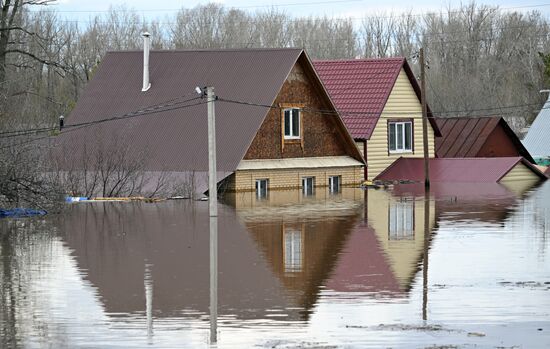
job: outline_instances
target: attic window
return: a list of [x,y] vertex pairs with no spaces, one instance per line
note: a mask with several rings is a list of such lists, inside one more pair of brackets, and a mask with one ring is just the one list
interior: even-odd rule
[[284,139],[300,139],[300,109],[296,108],[288,108],[284,110]]

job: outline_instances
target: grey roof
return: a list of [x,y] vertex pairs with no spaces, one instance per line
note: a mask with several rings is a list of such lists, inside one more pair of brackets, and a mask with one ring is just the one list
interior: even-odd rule
[[[92,79],[88,84],[77,105],[66,120],[66,126],[122,115],[183,96],[185,97],[172,103],[196,97],[195,87],[214,86],[217,95],[226,99],[246,101],[268,105],[272,104],[296,61],[305,54],[302,49],[244,49],[238,50],[150,51],[150,75],[151,89],[142,93],[143,51],[108,52]],[[93,138],[106,139],[114,137],[123,137],[129,140],[132,148],[140,151],[146,149],[147,154],[146,169],[153,171],[207,171],[207,108],[206,104],[177,109],[176,107],[197,103],[202,100],[196,100],[181,104],[173,105],[173,110],[98,124],[80,129],[67,127],[58,140],[75,151],[93,142]],[[235,170],[243,157],[270,108],[222,102],[216,102],[217,153],[218,170],[222,172]]]
[[550,96],[530,127],[528,132],[522,142],[529,152],[534,158],[539,158],[550,157]]

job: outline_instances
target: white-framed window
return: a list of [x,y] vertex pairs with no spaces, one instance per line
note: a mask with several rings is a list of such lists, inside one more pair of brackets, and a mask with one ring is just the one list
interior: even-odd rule
[[256,191],[256,196],[258,199],[262,199],[267,198],[268,194],[268,186],[269,180],[267,179],[256,179],[255,183]]
[[310,196],[314,195],[315,191],[315,177],[303,177],[302,180],[302,192],[304,196]]
[[393,202],[390,203],[389,212],[389,240],[405,240],[414,238],[414,201]]
[[388,122],[388,143],[389,151],[393,153],[407,152],[411,152],[412,150],[413,135],[412,132],[412,121],[403,121],[401,122]]
[[284,242],[284,264],[285,272],[292,273],[298,272],[302,271],[303,265],[303,234],[301,230],[293,229],[285,229],[283,238]]
[[329,176],[328,179],[329,188],[329,192],[332,194],[339,193],[341,189],[341,176]]
[[300,139],[300,109],[296,108],[289,108],[284,110],[284,139]]

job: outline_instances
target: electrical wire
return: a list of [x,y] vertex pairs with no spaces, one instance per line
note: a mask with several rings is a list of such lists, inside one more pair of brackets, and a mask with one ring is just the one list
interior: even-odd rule
[[[144,107],[136,111],[130,112],[118,117],[125,117],[131,115],[139,114],[150,110],[154,110],[158,109],[172,106],[189,102],[195,100],[199,99],[201,97],[195,97],[187,100],[176,102],[174,102],[178,100],[190,96],[196,93],[191,93],[181,96],[162,102]],[[0,132],[0,138],[9,138],[22,136],[37,133],[50,132],[58,129],[60,126],[53,126],[51,127],[44,127],[29,129],[17,130],[13,130]],[[73,127],[69,124],[63,127]],[[110,119],[114,119],[117,117],[112,117]]]
[[[366,111],[340,111],[305,108],[299,108],[304,111],[321,114],[348,116],[360,116],[363,118],[367,118],[378,119],[381,112],[374,111],[370,112]],[[443,111],[440,112],[436,111],[432,111],[432,115],[436,114],[451,113],[449,114],[469,113],[477,111],[481,111],[500,110],[504,108],[516,108],[537,105],[539,103],[534,103],[532,104],[526,104],[522,105],[474,109],[465,110]],[[282,110],[280,109],[288,109],[283,107],[251,102],[228,99],[218,97],[218,101],[236,104]],[[401,111],[397,112],[392,112],[387,114],[396,115],[409,115],[413,113],[418,113],[418,111]],[[485,114],[481,115],[469,115],[472,117],[478,117],[483,116],[487,117],[496,116],[493,114]],[[544,107],[539,110],[550,109]],[[508,113],[517,113],[515,110]],[[428,118],[436,118],[433,116],[428,116]],[[507,113],[498,113],[502,115]]]
[[[185,96],[181,96],[176,98],[121,115],[109,117],[92,121],[65,125],[61,135],[75,130],[94,125],[112,121],[123,120],[140,116],[153,114],[195,106],[208,103],[205,100],[197,103],[181,105],[202,98],[196,97],[183,101],[173,102]],[[517,111],[510,110],[506,112],[502,109],[515,109],[537,105],[540,103],[533,103],[529,104],[525,104],[464,110],[438,111],[432,111],[432,115],[468,113],[468,115],[460,118],[470,118],[491,117],[496,114],[476,114],[471,112],[482,111],[499,111],[497,116],[517,114]],[[304,112],[308,112],[327,115],[354,116],[358,116],[364,119],[378,119],[382,112],[350,111],[344,111],[340,112],[333,110],[328,110],[309,108],[301,108]],[[58,127],[45,127],[33,129],[0,132],[0,139],[10,138],[30,135],[34,133],[52,132],[58,129]],[[252,102],[229,99],[218,97],[217,101],[242,105],[258,107],[281,110],[286,108],[277,106]],[[7,146],[0,149],[24,144],[50,137],[49,136],[38,138],[34,138],[25,142]],[[401,111],[390,113],[394,115],[398,114],[409,115],[418,111]],[[550,107],[542,107],[539,111],[545,109],[550,109]],[[432,116],[427,116],[430,118],[435,118]]]
[[[165,112],[175,110],[182,109],[208,103],[204,100],[197,103],[177,106],[173,106],[170,108],[158,108],[154,109],[150,108],[144,111],[138,113],[136,112],[132,112],[119,116],[110,117],[98,120],[87,122],[72,124],[65,125],[63,130],[61,131],[61,135],[87,127],[94,125],[112,121],[122,120],[137,117]],[[48,135],[43,137],[35,138],[14,144],[9,144],[0,148],[0,150],[3,149],[20,146],[23,145],[41,140],[52,137]],[[200,99],[200,96],[192,99],[193,100]],[[57,128],[52,128],[51,131],[59,129]],[[0,137],[0,141],[3,138],[8,138],[6,137]]]

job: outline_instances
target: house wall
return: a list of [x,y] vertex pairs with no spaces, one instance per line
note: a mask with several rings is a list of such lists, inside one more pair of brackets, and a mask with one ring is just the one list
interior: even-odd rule
[[[423,157],[422,116],[422,111],[421,104],[404,70],[402,68],[400,73],[371,137],[367,142],[367,157],[368,179],[374,178],[399,157]],[[388,120],[400,120],[413,118],[413,151],[406,153],[398,153],[390,154],[388,144]],[[429,122],[428,129],[429,156],[433,158],[435,153],[434,142],[434,132]]]
[[521,156],[521,155],[502,127],[503,126],[498,125],[493,131],[487,139],[485,143],[481,148],[476,157],[510,157]]
[[532,181],[536,182],[539,181],[539,177],[530,169],[522,163],[520,162],[511,170],[500,180],[501,183],[516,182],[525,182]]
[[520,162],[501,179],[499,183],[503,185],[508,189],[517,195],[521,195],[538,183],[540,179],[534,172],[522,163]]
[[269,190],[285,189],[300,188],[302,177],[307,177],[311,176],[315,177],[315,187],[326,187],[328,184],[328,176],[342,176],[342,186],[354,186],[360,184],[362,180],[362,166],[356,166],[354,167],[340,167],[309,169],[289,169],[267,170],[246,170],[236,171],[228,180],[227,191],[255,191],[255,183],[256,179],[269,179]]
[[[393,272],[399,283],[401,289],[405,290],[409,288],[413,278],[417,270],[418,263],[422,260],[425,243],[424,236],[424,224],[425,210],[424,201],[412,198],[405,198],[413,203],[414,231],[414,235],[411,239],[392,240],[389,233],[390,207],[400,201],[406,199],[399,197],[393,197],[389,192],[382,190],[368,190],[367,194],[368,214],[368,220],[369,224],[374,230],[378,238],[380,245],[383,249]],[[435,202],[430,199],[429,208],[429,229],[432,230],[435,224]]]
[[[338,131],[337,123],[333,114],[301,111],[302,131],[302,140],[283,140],[282,119],[282,109],[272,107],[244,157],[245,160],[254,159],[276,159],[298,157],[330,156],[351,155],[345,146],[345,142],[342,136]],[[323,99],[324,93],[320,91],[318,85],[304,70],[299,60],[293,68],[287,79],[284,83],[273,105],[278,107],[282,104],[297,104],[312,110],[326,110],[330,108],[327,102]]]
[[[274,190],[270,191],[268,197],[259,199],[254,191],[243,191],[226,193],[223,197],[223,201],[236,209],[243,217],[252,218],[263,221],[269,216],[281,217],[281,209],[285,210],[290,206],[299,205],[299,208],[293,209],[293,213],[298,213],[303,214],[310,218],[313,217],[326,217],[327,213],[326,209],[327,205],[331,211],[336,205],[340,214],[353,211],[358,210],[363,203],[365,190],[357,187],[343,187],[339,194],[330,193],[328,187],[316,189],[314,197],[305,197],[299,188],[284,190]],[[259,212],[257,208],[263,208]],[[301,205],[306,203],[311,205]],[[310,206],[314,205],[314,209]]]

